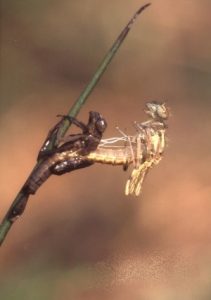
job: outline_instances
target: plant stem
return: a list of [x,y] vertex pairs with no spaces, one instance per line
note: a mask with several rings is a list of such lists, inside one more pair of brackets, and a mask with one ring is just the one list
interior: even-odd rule
[[[150,5],[150,2],[140,8],[134,15],[115,41],[110,49],[105,56],[92,78],[73,105],[69,111],[67,115],[75,117],[79,112],[85,102],[97,84],[100,79],[117,51],[126,37],[137,17],[140,13]],[[1,246],[15,220],[12,220],[10,217],[12,212],[18,209],[22,208],[22,212],[23,212],[28,201],[28,198],[26,198],[22,187],[20,191],[16,197],[5,216],[0,226],[0,244]],[[64,120],[59,130],[58,136],[60,137],[64,136],[70,126],[70,121]],[[52,149],[55,144],[55,140],[53,137],[49,145],[49,150]],[[38,161],[28,178],[27,181],[30,179],[31,174],[35,171],[37,167],[42,161]]]

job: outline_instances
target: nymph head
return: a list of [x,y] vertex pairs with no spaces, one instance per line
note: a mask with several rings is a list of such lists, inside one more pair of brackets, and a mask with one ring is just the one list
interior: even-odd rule
[[105,130],[107,126],[107,122],[106,121],[102,116],[100,113],[92,111],[89,112],[89,117],[88,126],[90,131],[94,133],[94,132],[97,133],[102,134]]

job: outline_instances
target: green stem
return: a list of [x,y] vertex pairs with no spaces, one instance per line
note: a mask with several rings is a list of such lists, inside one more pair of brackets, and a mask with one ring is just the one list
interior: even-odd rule
[[[109,64],[112,59],[126,37],[136,19],[140,13],[150,5],[150,2],[140,8],[135,14],[120,34],[106,55],[97,69],[94,75],[90,81],[82,92],[69,111],[68,115],[75,117],[79,112],[85,102],[102,76]],[[2,244],[6,237],[11,227],[15,220],[11,220],[10,216],[12,212],[18,209],[22,208],[22,212],[24,210],[28,200],[23,192],[23,187],[16,197],[5,216],[0,226],[0,245]],[[71,124],[65,120],[59,130],[58,136],[64,136]],[[38,161],[27,180],[28,181],[31,175],[37,167],[37,165],[41,163],[41,161]],[[51,149],[55,143],[54,137],[49,145],[49,149]]]
[[[110,62],[119,48],[129,32],[133,24],[137,18],[147,7],[151,5],[151,3],[147,3],[147,4],[139,8],[139,9],[133,16],[117,38],[105,56],[101,63],[98,67],[94,75],[90,81],[80,95],[71,108],[68,113],[68,115],[75,117],[79,112],[82,106],[85,102],[92,91],[99,81],[103,74],[107,68]],[[64,122],[64,124],[62,128],[61,129],[61,137],[65,134],[69,127],[69,122]]]

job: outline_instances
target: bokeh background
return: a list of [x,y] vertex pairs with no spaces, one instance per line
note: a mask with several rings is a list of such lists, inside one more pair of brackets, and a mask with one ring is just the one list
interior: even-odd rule
[[[168,145],[163,161],[149,173],[142,195],[137,198],[124,196],[124,186],[129,173],[124,173],[121,168],[97,165],[59,177],[51,177],[31,199],[23,217],[16,222],[1,249],[0,258],[0,300],[62,300],[66,299],[83,300],[107,299],[124,300],[132,299],[143,300],[211,300],[211,168],[211,143],[210,139],[211,121],[211,59],[210,18],[211,4],[210,0],[180,0],[176,1],[156,0],[140,17],[98,86],[80,113],[79,118],[86,121],[89,110],[100,111],[108,121],[107,138],[116,134],[115,125],[133,134],[132,120],[144,121],[143,107],[147,100],[165,100],[171,109],[168,134]],[[93,74],[98,64],[118,34],[138,7],[144,3],[139,1],[115,0],[111,1],[83,0],[72,1],[64,0],[1,0],[1,79],[0,136],[1,140],[0,155],[1,164],[0,217],[3,217],[12,201],[34,165],[37,152],[48,131],[55,124],[57,114],[65,114]]]

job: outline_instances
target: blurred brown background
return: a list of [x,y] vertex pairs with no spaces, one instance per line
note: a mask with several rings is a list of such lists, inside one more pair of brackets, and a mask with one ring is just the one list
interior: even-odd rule
[[[121,168],[98,165],[59,177],[53,177],[32,197],[24,215],[13,227],[1,249],[0,262],[0,300],[62,300],[66,299],[83,300],[107,299],[124,300],[132,299],[151,300],[211,300],[211,184],[210,118],[211,100],[211,59],[210,18],[211,4],[209,0],[181,0],[175,1],[157,0],[140,17],[98,86],[78,117],[86,122],[89,110],[97,110],[105,116],[109,125],[106,136],[116,135],[115,125],[132,133],[132,120],[144,121],[143,107],[146,100],[166,100],[173,113],[169,121],[168,144],[165,157],[159,166],[152,169],[145,183],[142,196],[138,198],[124,197],[124,187],[128,174],[123,172]],[[0,217],[2,218],[35,163],[37,152],[50,127],[57,121],[55,115],[66,113],[94,72],[98,64],[120,31],[135,11],[144,2],[121,0],[108,1],[86,0],[69,1],[41,0],[1,0],[1,108],[1,141],[0,154],[1,162]]]

